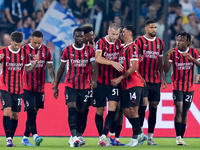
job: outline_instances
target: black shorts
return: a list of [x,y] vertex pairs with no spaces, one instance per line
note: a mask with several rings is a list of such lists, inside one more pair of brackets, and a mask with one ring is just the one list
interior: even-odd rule
[[38,108],[44,109],[44,92],[37,92],[26,90],[25,89],[23,94],[24,106],[24,111],[27,111],[29,109],[40,109]]
[[147,81],[146,85],[147,84],[145,88],[144,86],[144,97],[148,97],[148,101],[158,101],[159,103],[160,99],[160,91],[161,83],[148,83]]
[[[81,108],[85,108],[88,104],[89,102],[88,101],[91,95],[90,91],[92,90],[88,89],[74,89],[66,86],[65,89],[65,93],[66,105],[68,104],[66,103],[72,102],[76,102],[76,105],[80,107]],[[90,102],[91,104],[91,101]]]
[[93,90],[90,89],[88,94],[89,98],[87,100],[87,105],[85,106],[92,106],[93,104]]
[[177,90],[173,90],[173,96],[174,104],[176,103],[174,102],[182,101],[183,102],[183,106],[187,108],[190,108],[192,102],[194,91],[188,92],[181,91]]
[[22,94],[12,94],[6,91],[2,90],[1,91],[1,98],[2,108],[1,110],[5,109],[3,108],[11,107],[11,110],[14,112],[19,112],[21,111],[22,99]]
[[121,99],[122,107],[124,108],[135,107],[140,105],[140,102],[142,98],[143,87],[141,87],[135,86],[137,87],[133,87],[127,90],[125,90],[121,91]]
[[96,107],[105,107],[106,105],[106,100],[110,101],[114,101],[119,102],[119,86],[115,87],[112,85],[107,85],[101,84],[98,82],[97,81],[97,86],[93,91],[93,98],[94,98],[93,102],[93,106]]

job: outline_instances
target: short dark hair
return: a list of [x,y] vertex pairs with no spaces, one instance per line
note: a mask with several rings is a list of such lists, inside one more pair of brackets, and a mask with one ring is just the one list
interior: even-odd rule
[[75,35],[75,32],[84,32],[83,28],[78,27],[73,31],[73,35]]
[[191,43],[192,45],[192,38],[190,34],[186,32],[180,32],[176,35],[176,39],[179,35],[180,36],[185,38],[187,43],[189,43],[187,45],[188,47]]
[[127,30],[132,32],[132,35],[133,37],[137,34],[136,29],[134,26],[130,25],[126,25],[124,28],[128,29]]
[[11,40],[17,43],[21,43],[23,39],[23,34],[21,32],[15,31],[11,33]]
[[145,21],[145,26],[148,26],[149,24],[156,23],[155,20],[151,19],[149,19]]
[[22,22],[24,25],[25,21],[27,21],[29,17],[32,19],[30,16],[25,16],[22,18]]
[[189,19],[190,16],[194,16],[193,15],[192,13],[188,15],[187,18]]
[[41,31],[37,30],[35,30],[31,35],[31,37],[43,38],[43,33]]
[[182,5],[178,3],[176,3],[175,8],[182,8]]
[[88,34],[89,32],[93,31],[93,28],[90,26],[85,26],[83,27],[84,33],[84,34]]

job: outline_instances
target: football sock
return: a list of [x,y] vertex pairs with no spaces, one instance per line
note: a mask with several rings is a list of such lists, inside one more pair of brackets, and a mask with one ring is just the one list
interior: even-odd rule
[[13,138],[18,124],[18,119],[16,120],[11,118],[11,131],[10,129],[11,136],[12,140]]
[[30,135],[30,131],[27,121],[26,122],[26,128],[24,134],[24,136],[29,137]]
[[115,137],[118,138],[119,138],[120,132],[121,134],[122,126],[123,125],[116,125],[115,130]]
[[107,135],[114,121],[116,112],[114,111],[108,111],[108,113],[105,121],[105,125],[103,131],[103,135],[104,133],[107,137]]
[[11,132],[10,131],[11,127],[11,123],[10,116],[3,116],[3,123],[5,134],[6,134],[6,138],[12,137],[11,136]]
[[179,136],[181,136],[181,132],[182,128],[181,130],[182,125],[183,124],[179,122],[175,122],[175,129],[177,138]]
[[148,133],[154,133],[154,129],[156,124],[156,118],[157,108],[150,108],[149,111],[148,125]]
[[102,135],[103,129],[103,116],[99,115],[96,113],[95,118],[95,120],[96,126],[100,137]]
[[182,124],[181,131],[181,136],[183,139],[185,131],[186,127],[186,124]]
[[35,114],[35,109],[28,109],[27,112],[27,121],[29,129],[32,134],[32,135],[37,134],[36,123],[35,117],[36,118],[35,116],[36,112]]
[[89,108],[86,108],[83,113],[82,124],[82,134],[83,134],[86,128],[87,122],[87,118],[89,110]]
[[76,109],[73,107],[69,108],[68,109],[68,123],[70,128],[71,134],[73,137],[77,135],[76,130]]
[[137,139],[138,135],[138,131],[140,123],[140,118],[138,117],[136,118],[129,118],[129,122],[131,123],[132,127],[133,134],[132,137],[133,139]]
[[140,119],[140,127],[142,127],[144,122],[145,115],[146,107],[148,106],[139,106],[139,110],[138,111]]

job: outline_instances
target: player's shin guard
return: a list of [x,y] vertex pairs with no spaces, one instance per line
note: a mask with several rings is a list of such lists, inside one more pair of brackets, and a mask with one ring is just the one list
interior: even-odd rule
[[140,118],[138,117],[136,118],[129,118],[129,122],[130,122],[132,126],[133,134],[132,138],[135,139],[137,139],[138,134],[138,130],[140,127]]
[[27,112],[27,121],[29,129],[32,134],[32,135],[37,134],[36,124],[35,115],[35,109],[28,109]]
[[96,113],[95,118],[95,120],[96,126],[100,137],[102,135],[103,129],[103,116],[99,115]]
[[140,127],[144,127],[143,126],[145,115],[146,107],[148,106],[139,106],[139,110],[138,111],[140,119]]
[[123,125],[116,125],[115,130],[115,137],[118,138],[119,138],[120,132],[121,134],[122,126]]
[[13,138],[18,124],[18,119],[16,120],[11,118],[11,131],[10,129],[11,136],[12,140]]
[[83,131],[82,126],[83,121],[82,123],[83,116],[83,112],[80,112],[76,111],[76,123],[77,127],[76,125],[77,132],[77,136],[82,136],[82,129]]
[[181,136],[183,139],[185,131],[186,127],[186,124],[182,124],[181,131]]
[[82,124],[82,134],[83,134],[86,128],[87,122],[87,118],[89,110],[89,108],[86,108],[83,113]]
[[30,131],[27,121],[26,122],[26,128],[24,134],[24,136],[29,137],[30,135]]
[[76,136],[77,136],[76,129],[77,126],[76,121],[76,109],[73,107],[69,108],[68,109],[68,123],[70,128],[71,134],[73,137]]
[[6,138],[11,137],[11,132],[10,131],[11,127],[11,123],[10,116],[3,116],[3,123],[4,129],[6,136]]
[[114,121],[111,127],[110,131],[111,133],[115,133],[116,129],[115,130],[116,126],[116,121]]
[[181,136],[181,132],[182,128],[181,130],[182,125],[183,124],[179,122],[175,122],[175,129],[177,138],[179,136]]
[[154,133],[154,129],[156,124],[156,120],[157,108],[150,108],[149,111],[148,125],[148,133]]
[[113,123],[115,118],[115,113],[117,112],[113,111],[108,111],[108,114],[105,121],[105,124],[103,132],[104,135],[107,135]]

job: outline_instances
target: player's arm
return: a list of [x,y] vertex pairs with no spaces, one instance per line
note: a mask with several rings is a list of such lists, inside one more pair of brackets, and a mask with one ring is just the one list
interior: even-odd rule
[[98,69],[97,64],[94,60],[94,62],[91,62],[92,68],[92,76],[93,76],[92,80],[91,84],[92,82],[91,86],[91,89],[95,89],[97,87],[97,83]]
[[164,57],[160,56],[159,55],[158,62],[158,70],[161,76],[162,80],[161,83],[162,81],[163,88],[164,90],[167,86],[167,83],[165,77],[164,71],[163,67],[164,69],[163,63],[163,59],[162,58]]
[[28,73],[32,73],[35,68],[37,64],[37,62],[34,62],[32,65],[30,64],[31,65],[27,64],[25,65],[26,69],[26,70]]
[[175,51],[174,49],[170,49],[167,53],[165,57],[164,67],[164,71],[166,74],[169,70],[171,66],[172,62],[172,60],[169,60],[169,56]]
[[61,63],[58,69],[56,79],[55,80],[55,84],[53,88],[54,90],[54,96],[57,100],[58,96],[58,86],[62,77],[63,73],[64,73],[66,64],[68,62],[65,62],[61,61]]
[[100,50],[96,50],[95,55],[95,61],[98,63],[107,65],[111,65],[117,70],[120,72],[122,71],[124,67],[119,63],[111,60],[108,60],[103,57],[102,56],[102,51]]
[[198,60],[193,57],[188,53],[184,53],[183,56],[184,56],[191,60],[192,62],[193,60],[193,62],[196,66],[200,68],[200,64],[199,60]]
[[[39,60],[39,55],[40,51],[39,50],[37,54],[33,56],[34,60],[34,62],[31,66],[31,63],[25,65],[26,69],[26,70],[28,73],[32,73],[36,66]],[[30,63],[30,58],[28,54],[27,55],[27,59],[26,57],[28,63],[29,61]]]
[[55,71],[53,65],[53,63],[48,63],[47,61],[47,66],[49,73],[50,76],[52,80],[52,86],[54,86],[55,82]]
[[113,86],[117,86],[121,81],[123,79],[129,76],[133,73],[138,69],[138,59],[134,59],[136,60],[131,60],[131,62],[132,66],[122,75],[112,80],[112,84]]

